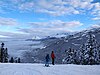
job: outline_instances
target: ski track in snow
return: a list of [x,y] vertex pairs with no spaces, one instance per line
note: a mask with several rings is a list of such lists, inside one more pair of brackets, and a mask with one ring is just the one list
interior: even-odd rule
[[94,66],[86,65],[53,65],[55,66],[51,65],[49,66],[51,67],[44,67],[44,64],[21,64],[23,63],[19,64],[14,63],[12,64],[4,64],[0,63],[0,75],[100,75],[100,65],[92,65]]

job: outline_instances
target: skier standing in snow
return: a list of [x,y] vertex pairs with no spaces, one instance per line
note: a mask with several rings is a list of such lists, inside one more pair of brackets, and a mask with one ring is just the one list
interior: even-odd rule
[[55,57],[54,51],[52,51],[51,55],[52,61],[52,65],[54,65]]
[[48,53],[45,58],[46,60],[45,66],[48,67],[49,67],[49,62],[50,58]]

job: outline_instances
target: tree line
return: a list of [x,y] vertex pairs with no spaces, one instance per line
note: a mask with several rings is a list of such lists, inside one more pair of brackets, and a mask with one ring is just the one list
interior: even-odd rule
[[3,63],[20,63],[21,62],[19,56],[16,60],[14,57],[9,57],[8,50],[7,48],[4,48],[5,43],[4,45],[4,43],[1,44],[0,53],[0,62]]
[[88,39],[85,44],[81,45],[80,49],[78,50],[72,49],[74,48],[70,48],[67,50],[65,50],[66,56],[63,60],[63,63],[72,64],[88,65],[91,65],[100,64],[100,46],[96,40],[95,41],[95,36],[90,32],[88,35]]

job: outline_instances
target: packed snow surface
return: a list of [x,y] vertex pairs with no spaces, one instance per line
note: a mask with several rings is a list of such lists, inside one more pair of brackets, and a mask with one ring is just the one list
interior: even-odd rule
[[55,66],[51,65],[49,66],[51,67],[45,67],[44,64],[14,64],[16,63],[12,64],[4,64],[0,63],[0,75],[100,75],[100,65],[91,65],[93,66],[89,65],[53,65]]

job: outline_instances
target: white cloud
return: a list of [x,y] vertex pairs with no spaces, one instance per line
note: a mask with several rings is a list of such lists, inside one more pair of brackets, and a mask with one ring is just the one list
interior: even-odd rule
[[57,1],[53,0],[49,1],[49,2],[45,0],[40,0],[42,1],[37,3],[38,9],[35,11],[39,12],[46,13],[56,16],[60,16],[66,14],[79,14],[79,11],[72,7],[73,6],[69,7],[64,6],[65,2],[64,2],[60,0],[55,0]]
[[94,6],[93,10],[91,11],[91,15],[94,15],[95,18],[91,18],[94,20],[100,20],[100,3],[95,3]]
[[[78,14],[87,12],[87,10],[91,10],[91,8],[94,12],[95,11],[98,9],[100,10],[99,8],[100,8],[99,4],[100,4],[100,3],[95,3],[96,4],[90,3],[94,0],[41,0],[39,1],[34,2],[34,1],[29,2],[25,2],[20,5],[19,4],[19,9],[22,10],[31,10],[37,12],[45,13],[56,16],[59,16],[67,14],[67,15],[72,14]],[[94,9],[92,8],[95,7]]]
[[27,3],[22,3],[19,7],[20,10],[23,10],[28,11],[26,10],[32,11],[30,10],[34,9],[34,2],[25,2]]
[[29,24],[34,26],[35,27],[48,28],[70,28],[82,26],[83,24],[78,21],[74,21],[66,22],[59,20],[53,20],[55,21],[43,22],[30,22]]
[[0,1],[0,9],[2,9],[1,13],[3,11],[5,11],[5,7],[8,11],[8,9],[11,10],[19,10],[21,13],[21,11],[36,12],[45,13],[55,16],[59,16],[73,14],[82,14],[86,12],[87,12],[87,10],[93,11],[91,13],[91,15],[96,15],[94,14],[99,15],[100,13],[99,14],[100,10],[100,3],[90,3],[94,0],[34,0],[36,1],[29,0],[25,1],[27,0],[8,0],[10,1],[5,2],[7,1]]
[[[11,38],[32,38],[34,36],[41,36],[39,37],[43,36],[47,36],[58,33],[65,32],[70,32],[75,31],[70,28],[72,28],[79,27],[83,25],[83,24],[78,21],[74,21],[66,22],[59,20],[52,20],[54,21],[44,22],[31,22],[27,24],[32,26],[30,27],[32,28],[17,28],[17,31],[11,32],[6,32],[0,31],[0,35],[4,36],[8,36],[6,38],[10,37]],[[8,22],[9,21],[8,19],[6,23],[5,21],[1,24],[7,23],[4,25],[14,25],[15,24],[16,26],[16,22],[14,23],[10,22],[12,23]],[[4,18],[3,18],[4,20],[6,19]],[[12,20],[11,18],[10,21]]]
[[48,28],[31,28],[27,29],[19,29],[19,31],[26,33],[28,33],[30,35],[25,37],[32,38],[34,36],[44,37],[45,36],[49,36],[53,34],[64,32],[67,33],[65,32],[70,32],[72,30],[66,29],[67,30],[60,28],[54,28],[56,29]]
[[46,36],[51,35],[57,33],[66,32],[64,33],[69,32],[75,31],[71,29],[77,27],[79,27],[83,25],[83,24],[78,21],[62,22],[64,21],[58,20],[53,20],[55,21],[43,22],[30,22],[29,25],[33,26],[33,28],[29,28],[23,29],[25,28],[20,28],[17,30],[25,33],[27,33],[31,36],[29,37],[36,36]]
[[92,25],[92,28],[100,28],[100,24],[94,24],[96,25]]
[[92,20],[100,20],[100,17],[94,17],[96,18],[92,18]]
[[17,25],[19,23],[14,19],[12,18],[8,18],[0,17],[0,25]]
[[2,37],[7,38],[25,38],[23,39],[28,38],[29,38],[30,35],[27,33],[19,31],[21,32],[8,32],[0,31],[0,37],[4,38]]
[[64,23],[67,25],[65,26],[72,27],[76,27],[84,25],[78,21],[70,21],[72,22],[68,22]]
[[93,8],[93,4],[91,4],[91,1],[93,0],[64,0],[66,5],[67,5],[74,8],[81,13],[83,13],[81,11],[87,12],[85,11],[88,10],[89,10]]

